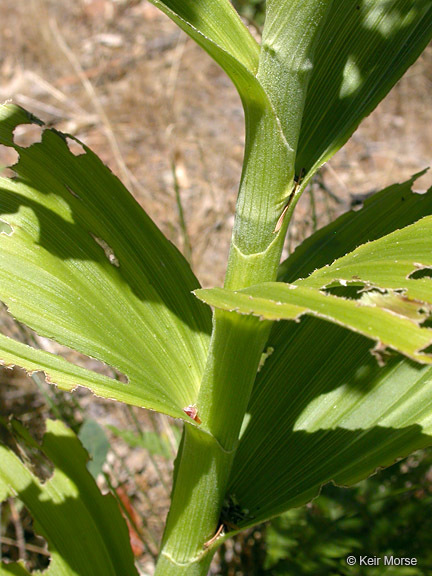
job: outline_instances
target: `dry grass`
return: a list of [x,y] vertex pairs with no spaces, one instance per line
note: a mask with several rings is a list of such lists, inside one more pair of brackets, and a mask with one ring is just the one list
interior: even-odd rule
[[[170,239],[182,249],[188,244],[179,221],[175,192],[176,182],[182,200],[193,267],[204,286],[222,284],[241,168],[244,133],[240,100],[227,78],[206,54],[147,2],[138,0],[15,0],[2,10],[2,26],[0,32],[0,101],[11,98],[60,130],[74,134],[92,148],[130,188],[146,210]],[[351,196],[377,190],[397,181],[402,181],[429,165],[432,135],[425,127],[431,124],[432,51],[430,47],[373,114],[367,119],[349,142],[322,171],[325,185],[341,200],[339,204],[318,190],[315,195],[318,224],[322,224],[349,207]],[[168,492],[161,486],[157,467],[168,484],[172,465],[160,460],[153,466],[142,451],[113,440],[116,453],[126,461],[132,475],[125,478],[119,466],[113,468],[119,483],[127,482],[127,491],[148,527],[142,526],[143,533],[150,531],[156,541],[160,536],[168,503]],[[16,397],[17,384],[26,388],[24,407],[21,396],[15,407],[24,415],[40,408],[41,398],[36,395],[34,383],[16,372],[14,379],[2,380],[1,390],[9,390],[2,401],[4,409],[12,409],[7,402]],[[81,402],[91,416],[108,420],[118,426],[130,426],[130,414],[103,401],[91,400],[86,396]],[[311,214],[311,197],[306,194],[297,208],[296,218],[290,232],[292,247],[317,225]],[[141,568],[149,574],[152,570],[152,555],[138,546]],[[147,415],[141,411],[137,416],[143,429],[153,426]],[[432,184],[432,177],[427,174],[417,186],[424,189]],[[165,426],[162,419],[155,425]]]

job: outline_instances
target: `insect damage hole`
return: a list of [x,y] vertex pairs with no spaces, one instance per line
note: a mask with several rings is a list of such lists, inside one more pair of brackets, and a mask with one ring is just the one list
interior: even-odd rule
[[67,136],[66,139],[66,143],[68,147],[70,152],[75,156],[80,156],[85,154],[86,152],[82,144],[74,138]]
[[[46,539],[36,532],[34,525],[35,523],[32,515],[28,508],[17,502],[13,497],[1,503],[3,515],[5,521],[2,527],[2,558],[6,563],[22,561],[32,570],[44,570],[49,566],[51,555],[48,549],[48,544]],[[41,462],[39,462],[36,468],[41,466]]]
[[91,236],[92,236],[95,241],[103,250],[108,260],[113,266],[118,267],[120,266],[119,261],[115,255],[115,254],[111,247],[102,239],[92,234]]
[[44,129],[42,126],[35,124],[21,124],[16,126],[13,132],[13,140],[16,145],[22,148],[27,148],[36,143],[41,142]]
[[414,175],[415,180],[412,186],[412,193],[419,195],[423,195],[427,193],[430,188],[432,184],[432,173],[429,169],[425,169],[425,170],[419,173],[416,178]]
[[386,345],[379,341],[378,341],[374,347],[369,351],[375,358],[379,367],[381,368],[385,366],[391,355],[391,350],[386,347]]
[[420,324],[422,328],[427,328],[431,329],[432,327],[432,314],[428,315],[430,316],[426,316],[424,321],[420,323]]
[[8,236],[11,236],[13,232],[13,228],[6,222],[4,220],[0,219],[0,234],[4,234]]
[[0,144],[0,175],[4,177],[13,177],[15,174],[11,168],[18,162],[19,158],[19,154],[14,148]]
[[408,279],[412,279],[415,280],[419,279],[426,278],[432,279],[432,268],[428,267],[418,267],[417,269],[410,274],[409,273]]
[[431,356],[432,356],[432,344],[430,344],[420,350],[419,352],[426,355]]

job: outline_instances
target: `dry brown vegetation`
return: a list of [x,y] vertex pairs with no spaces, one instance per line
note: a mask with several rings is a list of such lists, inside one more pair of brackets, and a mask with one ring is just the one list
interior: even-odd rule
[[[222,284],[232,224],[243,151],[243,116],[240,101],[228,79],[206,54],[145,0],[14,0],[0,0],[2,23],[0,31],[0,101],[12,99],[58,129],[75,135],[93,149],[125,183],[164,232],[190,259],[201,283],[206,286]],[[362,125],[350,141],[321,172],[323,188],[316,184],[311,193],[306,193],[298,207],[289,240],[291,248],[315,228],[349,208],[353,197],[375,191],[395,182],[405,180],[429,165],[432,146],[430,93],[432,86],[432,51],[430,47],[379,107]],[[152,463],[145,451],[113,440],[112,465],[115,485],[122,485],[138,514],[136,521],[149,550],[141,542],[135,545],[142,573],[150,573],[169,500],[170,463],[158,458]],[[2,371],[0,375],[0,412],[4,415],[14,412],[27,421],[47,412],[48,406],[32,381],[19,372]],[[131,426],[131,412],[100,400],[94,401],[84,394],[80,402],[88,415],[120,427]],[[168,434],[165,419],[152,420],[142,412],[134,411],[143,430],[155,426]],[[26,550],[15,520],[7,537]],[[176,186],[184,209],[186,231],[181,227],[176,198]],[[419,190],[432,185],[432,176],[426,175],[416,183]],[[17,330],[3,311],[2,329]],[[12,555],[15,544],[3,547],[4,553]],[[17,335],[24,340],[33,337],[25,331]],[[11,160],[0,156],[0,166]]]

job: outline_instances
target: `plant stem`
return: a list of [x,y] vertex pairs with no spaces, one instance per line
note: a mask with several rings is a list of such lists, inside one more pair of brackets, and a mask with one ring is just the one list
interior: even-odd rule
[[220,508],[223,498],[219,486],[224,480],[230,455],[223,450],[212,436],[190,425],[185,425],[184,434],[177,459],[171,507],[169,513],[156,574],[165,576],[173,574],[197,575],[206,574],[213,554],[207,554],[203,543],[213,536],[214,527],[217,523]]
[[[225,284],[226,289],[239,290],[258,283],[275,280],[290,216],[299,195],[294,193],[295,156],[312,56],[319,26],[331,4],[331,0],[307,0],[305,6],[298,12],[299,2],[278,2],[270,0],[257,77],[272,99],[260,95],[254,104],[245,106],[246,138],[245,155]],[[220,515],[238,442],[240,429],[245,415],[260,359],[270,331],[271,323],[232,312],[215,310],[213,328],[207,362],[196,403],[201,426],[186,425],[176,464],[172,501],[155,576],[205,576],[214,552],[220,542],[211,541],[221,524]],[[285,86],[282,94],[280,82]]]
[[211,540],[220,525],[219,516],[226,493],[226,488],[237,445],[239,433],[262,351],[268,336],[270,325],[251,317],[242,317],[234,313],[216,312],[214,320],[214,327],[209,356],[197,404],[202,423],[200,427],[186,425],[177,461],[172,500],[156,575],[183,574],[191,575],[205,574],[214,552],[214,546],[205,547],[205,543]]
[[[210,541],[221,525],[220,515],[242,424],[263,350],[272,324],[250,316],[242,316],[236,313],[215,310],[212,335],[207,362],[196,403],[202,424],[198,427],[186,424],[176,464],[172,501],[155,576],[204,576],[208,571],[213,554],[220,542],[214,542],[206,548],[205,543]],[[280,259],[287,223],[277,233],[273,232],[282,207],[280,200],[286,193],[287,172],[293,173],[293,163],[277,173],[277,187],[270,187],[276,181],[262,162],[261,152],[268,151],[269,137],[249,140],[250,153],[246,152],[247,160],[243,174],[237,214],[237,226],[234,232],[225,286],[231,289],[239,289],[261,282],[275,280]],[[261,210],[259,200],[248,185],[258,179],[265,193],[270,189],[277,192],[268,200],[269,210]],[[259,116],[257,123],[266,123],[268,118]],[[251,209],[245,200],[245,196],[254,201]],[[254,238],[247,234],[254,230]]]

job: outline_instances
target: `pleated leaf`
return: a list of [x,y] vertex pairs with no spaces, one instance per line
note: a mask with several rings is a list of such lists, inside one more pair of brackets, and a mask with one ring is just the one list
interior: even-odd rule
[[123,186],[88,148],[83,147],[84,153],[76,156],[70,151],[65,136],[53,130],[44,130],[41,141],[27,148],[17,146],[13,141],[16,125],[31,123],[32,119],[23,109],[8,105],[0,109],[0,144],[16,148],[20,159],[13,168],[18,178],[0,180],[0,219],[8,228],[0,232],[0,297],[13,316],[40,334],[107,364],[127,376],[128,382],[124,383],[77,368],[53,356],[1,338],[0,357],[4,363],[20,365],[29,370],[44,370],[49,378],[68,390],[77,385],[86,385],[100,395],[161,411],[176,417],[184,417],[183,408],[194,402],[203,369],[211,326],[210,315],[189,292],[199,285],[188,264],[174,246],[166,239]]
[[412,187],[418,178],[424,175],[426,170],[416,174],[408,181],[390,186],[365,200],[362,209],[347,212],[328,225],[317,231],[299,245],[293,253],[280,265],[278,273],[278,280],[285,282],[292,282],[300,278],[304,278],[313,272],[316,268],[321,268],[355,249],[360,245],[380,238],[400,228],[410,225],[426,215],[432,215],[432,189],[423,194],[418,194],[411,191]]
[[253,38],[233,7],[229,0],[202,0],[198,2],[191,0],[150,0],[153,4],[166,14],[193,39],[208,52],[229,75],[235,74],[235,67],[243,67],[255,74],[258,66],[259,46]]
[[[194,0],[150,0],[184,30],[192,38],[211,55],[232,80],[241,98],[245,113],[246,133],[245,155],[248,165],[256,168],[243,173],[240,186],[239,201],[237,208],[237,221],[241,221],[243,212],[258,210],[267,214],[271,224],[264,230],[248,224],[241,225],[237,222],[234,231],[234,241],[239,248],[246,253],[254,253],[265,236],[267,243],[274,239],[273,231],[283,206],[291,190],[294,174],[294,149],[287,141],[279,118],[269,95],[257,77],[260,47],[252,37],[228,0],[206,0],[198,2]],[[279,168],[262,172],[260,166],[267,163]],[[255,206],[257,197],[264,199]],[[271,197],[270,203],[265,199]]]
[[[416,223],[359,247],[349,254],[337,260],[331,265],[317,270],[305,279],[300,279],[291,284],[276,282],[265,283],[236,292],[218,288],[195,291],[196,295],[211,306],[244,314],[252,314],[264,320],[297,320],[304,314],[313,315],[341,325],[377,341],[377,350],[381,351],[389,347],[419,362],[432,363],[432,355],[423,352],[432,342],[432,330],[421,326],[432,310],[432,269],[427,268],[432,265],[432,216],[427,216]],[[350,284],[369,289],[356,299],[344,298],[322,291],[326,288]],[[429,270],[429,277],[413,278],[414,274],[425,269]]]
[[[426,306],[431,302],[432,296],[432,264],[432,216],[427,216],[413,224],[379,239],[360,246],[350,253],[336,260],[332,264],[316,270],[308,278],[296,280],[296,284],[300,287],[309,287],[318,289],[338,285],[361,285],[370,289],[376,287],[389,291],[394,290],[400,292],[401,299],[405,302],[416,300],[419,308],[423,302]],[[365,298],[361,298],[360,302],[369,299],[370,294],[365,293]],[[393,300],[394,293],[389,293],[389,299]]]
[[[41,482],[17,456],[10,448],[0,444],[0,494],[1,498],[18,497],[28,509],[35,520],[35,530],[47,540],[51,558],[49,568],[42,573],[47,576],[116,576],[137,576],[126,524],[112,495],[102,495],[86,466],[88,456],[73,432],[67,429],[63,423],[56,421],[47,421],[47,429],[41,449],[54,466],[54,472],[49,480]],[[30,575],[22,563],[0,565],[0,574]],[[33,448],[39,448],[33,441]]]
[[[250,36],[227,0],[219,2],[186,0],[151,0],[206,50],[231,78],[238,90],[245,110],[247,133],[245,157],[249,166],[262,164],[274,166],[274,170],[251,172],[241,182],[234,243],[245,254],[259,252],[264,242],[269,243],[282,211],[289,198],[293,206],[315,171],[339,149],[343,146],[364,118],[376,107],[407,69],[415,61],[432,38],[432,7],[429,0],[362,0],[348,3],[344,0],[273,1],[268,3],[261,48]],[[239,224],[257,198],[260,211],[267,211],[272,225],[263,231],[254,225],[256,214]],[[292,198],[293,179],[303,174],[303,183]],[[254,153],[259,155],[260,163],[255,162]]]
[[240,442],[233,467],[228,493],[233,494],[247,513],[238,525],[243,527],[261,522],[290,508],[302,505],[317,496],[322,485],[331,481],[339,485],[351,485],[372,474],[377,468],[390,465],[397,459],[432,444],[432,369],[399,357],[392,358],[381,368],[370,353],[371,341],[358,334],[315,318],[306,318],[301,323],[283,322],[275,324],[266,351],[271,352],[258,376],[247,414],[249,421]]
[[309,84],[301,128],[296,160],[297,174],[303,169],[311,174],[343,145],[355,130],[363,118],[369,114],[385,96],[412,63],[417,59],[432,37],[432,3],[428,0],[361,0],[354,2],[343,0],[334,0],[318,42],[315,61]]
[[[341,485],[352,484],[370,475],[377,467],[389,465],[397,459],[432,443],[432,373],[430,367],[417,364],[401,356],[391,356],[385,365],[380,366],[370,352],[373,345],[371,339],[315,317],[305,317],[300,323],[283,321],[274,324],[253,391],[231,476],[228,494],[237,504],[233,519],[235,526],[244,527],[258,523],[290,508],[304,504],[317,496],[322,485],[331,481]],[[341,256],[345,245],[350,250],[368,241],[384,237],[400,227],[410,225],[423,215],[432,213],[432,190],[423,195],[413,194],[410,189],[415,177],[411,181],[390,187],[366,201],[361,211],[348,213],[310,237],[281,267],[281,279],[292,282]]]

